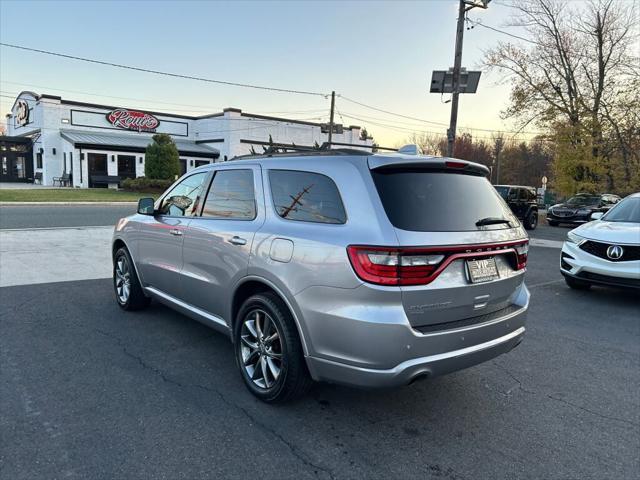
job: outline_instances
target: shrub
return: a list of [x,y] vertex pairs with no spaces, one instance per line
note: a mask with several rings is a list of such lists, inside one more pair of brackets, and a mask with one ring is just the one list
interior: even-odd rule
[[180,174],[179,154],[176,146],[172,138],[167,134],[156,134],[152,137],[153,141],[147,146],[145,156],[145,177],[152,179],[157,179],[172,180]]
[[139,177],[137,178],[128,178],[123,180],[121,184],[122,189],[126,191],[145,193],[163,193],[173,182],[173,180],[156,179],[152,179],[144,177]]

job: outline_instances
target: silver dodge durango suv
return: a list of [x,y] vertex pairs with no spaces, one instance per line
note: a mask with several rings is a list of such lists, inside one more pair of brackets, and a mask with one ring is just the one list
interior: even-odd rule
[[279,402],[302,395],[314,380],[364,387],[398,386],[478,364],[513,349],[523,338],[529,294],[524,282],[529,237],[489,181],[487,167],[461,160],[398,153],[380,154],[345,149],[247,156],[232,161],[199,167],[176,181],[158,200],[140,199],[137,214],[118,221],[112,243],[114,287],[118,304],[127,311],[145,308],[152,298],[229,335],[233,343],[237,365],[248,390],[265,402]]

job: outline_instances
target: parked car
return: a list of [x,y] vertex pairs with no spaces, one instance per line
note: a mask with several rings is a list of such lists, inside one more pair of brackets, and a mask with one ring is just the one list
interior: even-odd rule
[[570,231],[562,249],[560,263],[560,270],[568,286],[575,289],[589,289],[593,283],[623,287],[640,288],[640,193],[635,193],[620,202],[606,213],[597,212],[592,215],[593,221]]
[[265,402],[284,401],[301,395],[314,380],[366,387],[391,387],[469,367],[511,350],[523,340],[529,293],[524,283],[529,237],[488,181],[488,168],[467,161],[399,154],[371,154],[365,151],[333,150],[308,153],[258,155],[197,168],[183,176],[156,201],[141,198],[136,214],[118,221],[113,237],[113,277],[117,303],[125,310],[143,309],[153,298],[230,336],[242,379],[252,393]]
[[593,213],[598,212],[605,212],[616,204],[621,200],[619,196],[611,194],[593,194],[581,193],[570,198],[565,202],[554,205],[547,210],[547,221],[550,226],[556,226],[561,223],[565,223],[572,224],[589,222]]
[[538,209],[536,189],[534,187],[509,185],[495,185],[495,188],[503,198],[516,216],[523,224],[527,230],[534,230],[538,222]]

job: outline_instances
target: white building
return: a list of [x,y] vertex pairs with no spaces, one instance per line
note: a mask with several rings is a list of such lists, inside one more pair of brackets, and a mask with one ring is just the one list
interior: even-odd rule
[[[18,95],[7,120],[7,136],[0,138],[2,162],[0,166],[0,181],[37,182],[51,186],[55,178],[62,177],[75,187],[116,186],[123,178],[144,176],[145,149],[154,133],[167,133],[173,138],[179,151],[183,173],[204,163],[223,161],[255,151],[261,153],[270,142],[288,146],[312,146],[324,144],[328,138],[326,124],[246,113],[234,108],[227,108],[223,112],[200,116],[189,116],[73,101],[56,96],[25,91]],[[331,143],[371,148],[372,140],[360,140],[361,127],[336,125]]]

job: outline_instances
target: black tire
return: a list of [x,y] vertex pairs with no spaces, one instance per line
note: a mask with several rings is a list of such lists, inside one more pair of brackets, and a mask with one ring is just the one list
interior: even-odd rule
[[[306,366],[302,346],[294,320],[289,310],[282,300],[274,294],[268,292],[251,296],[242,304],[234,324],[234,345],[236,361],[244,382],[251,393],[266,403],[279,403],[291,401],[304,395],[313,383]],[[266,345],[274,330],[266,331],[261,337],[262,326],[254,336],[249,327],[252,321],[254,330],[257,324],[264,326],[267,320],[259,321],[261,312],[266,313],[271,323],[265,328],[274,327],[280,341],[276,347]],[[272,370],[268,362],[270,353],[281,354],[280,360],[275,359],[280,368],[276,380]],[[250,359],[254,359],[256,366],[250,365]],[[262,378],[266,369],[270,370],[266,373],[267,379]],[[252,342],[260,337],[261,341]],[[248,371],[254,372],[252,377]],[[257,381],[266,385],[258,385]]]
[[565,281],[568,286],[573,289],[580,290],[588,290],[590,289],[592,285],[590,283],[580,280],[571,277],[565,276]]
[[549,225],[554,227],[558,225],[558,222],[556,221],[551,220],[547,220],[547,221]]
[[524,222],[524,226],[526,230],[533,230],[537,227],[538,219],[538,214],[537,212],[532,210],[526,217]]
[[[134,311],[146,308],[150,303],[151,299],[145,295],[140,284],[131,256],[126,248],[123,247],[118,250],[114,256],[113,267],[113,283],[116,300],[119,306],[125,310]],[[120,270],[128,280],[128,285],[129,289],[126,298],[122,293],[122,280],[123,276],[118,274],[119,269],[126,268],[126,272]]]

